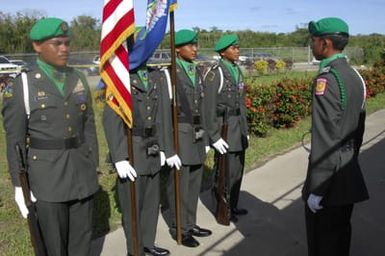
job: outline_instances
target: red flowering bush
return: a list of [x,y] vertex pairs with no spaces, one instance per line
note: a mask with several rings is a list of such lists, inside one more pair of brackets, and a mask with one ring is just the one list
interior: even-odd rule
[[360,72],[364,79],[366,83],[367,97],[374,97],[378,94],[384,91],[385,87],[385,70],[377,69],[373,68],[375,69],[370,70],[366,70],[360,71]]
[[[257,136],[262,137],[266,136],[270,127],[281,128],[285,128],[294,127],[298,121],[310,114],[311,110],[311,94],[312,78],[305,78],[301,79],[283,79],[280,81],[269,84],[257,84],[254,80],[250,79],[246,88],[246,105],[248,113],[247,119],[251,133]],[[379,93],[383,93],[385,89],[385,65],[376,65],[370,70],[360,71],[366,83],[368,97],[373,97]]]
[[265,137],[270,126],[272,104],[271,103],[274,93],[274,88],[268,85],[257,84],[259,85],[247,86],[246,89],[246,106],[248,113],[247,119],[248,121],[250,132],[255,135],[261,137]]
[[273,103],[275,107],[273,112],[272,119],[272,125],[277,128],[284,128],[293,127],[301,119],[306,116],[310,113],[311,93],[311,79],[287,79],[279,82],[276,86],[276,93],[273,99]]

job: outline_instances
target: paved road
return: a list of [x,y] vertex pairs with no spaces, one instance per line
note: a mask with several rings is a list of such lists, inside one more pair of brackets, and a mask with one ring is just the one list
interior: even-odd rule
[[[172,255],[185,256],[217,256],[221,255],[230,256],[254,256],[306,256],[306,240],[303,211],[303,203],[300,197],[300,193],[306,172],[307,154],[303,148],[297,148],[268,162],[263,166],[248,173],[244,178],[239,206],[249,209],[249,214],[242,218],[235,224],[228,226],[222,226],[217,224],[212,214],[212,200],[209,192],[202,192],[198,208],[198,224],[213,230],[213,235],[207,238],[198,238],[201,245],[196,248],[192,249],[176,245],[175,241],[170,238],[167,227],[162,217],[159,219],[156,245],[170,249]],[[366,122],[365,143],[360,158],[371,198],[367,201],[356,205],[353,217],[353,231],[351,256],[383,256],[385,252],[385,174],[384,170],[385,162],[384,154],[385,150],[385,111],[379,111],[368,117]],[[119,229],[93,242],[93,256],[117,256],[125,255],[125,240],[121,227]]]

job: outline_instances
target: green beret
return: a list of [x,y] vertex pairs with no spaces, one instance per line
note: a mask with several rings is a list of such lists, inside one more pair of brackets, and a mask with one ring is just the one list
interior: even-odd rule
[[230,46],[235,45],[239,45],[239,39],[237,35],[235,34],[228,34],[221,36],[216,43],[214,47],[214,50],[217,52],[219,52],[224,49]]
[[337,34],[344,34],[348,36],[349,34],[349,29],[347,23],[341,19],[333,17],[329,17],[331,18],[324,18],[318,21],[311,21],[308,26],[309,33],[313,36],[319,36]]
[[44,18],[36,22],[33,26],[30,32],[29,36],[31,40],[36,41],[40,41],[48,39],[53,37],[64,36],[69,36],[69,28],[68,24],[64,21],[60,19],[51,17],[52,18]]
[[184,29],[177,31],[175,35],[175,45],[178,46],[191,43],[193,44],[197,43],[198,40],[197,33],[191,30],[187,29]]

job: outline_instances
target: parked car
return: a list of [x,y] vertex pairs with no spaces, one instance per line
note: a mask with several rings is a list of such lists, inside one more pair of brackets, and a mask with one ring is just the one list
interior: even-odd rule
[[92,75],[99,75],[99,71],[100,57],[99,55],[95,55],[92,60],[92,65],[89,65],[91,66],[87,68],[87,74],[91,76]]
[[239,62],[243,63],[247,61],[249,58],[249,57],[244,55],[240,55],[239,58]]
[[279,58],[269,53],[253,53],[252,56],[253,59],[256,60],[270,60],[268,59],[274,60],[278,60]]
[[195,60],[195,62],[204,64],[212,64],[218,61],[216,61],[216,60],[207,56],[202,54],[198,54]]
[[17,65],[12,63],[4,56],[0,56],[0,74],[1,76],[10,75],[14,76],[19,73],[21,72],[21,68]]
[[12,59],[8,61],[11,61],[9,62],[18,66],[19,66],[22,72],[27,72],[31,69],[30,68],[27,62],[23,60],[19,59]]
[[321,60],[318,60],[314,57],[313,56],[311,63],[314,65],[319,65],[320,61]]
[[169,52],[155,52],[149,59],[147,62],[147,64],[154,65],[169,65],[171,62],[171,53]]

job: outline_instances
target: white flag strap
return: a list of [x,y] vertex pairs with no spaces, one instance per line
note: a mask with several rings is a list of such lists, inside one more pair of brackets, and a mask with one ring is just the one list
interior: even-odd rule
[[366,84],[363,78],[359,72],[354,68],[352,69],[356,72],[360,79],[362,83],[363,89],[363,98],[364,96],[361,108],[361,110],[363,110],[365,106],[366,100]]
[[171,79],[170,74],[168,70],[169,69],[165,69],[162,71],[164,71],[166,78],[168,89],[170,99],[174,98],[173,97],[171,82]]
[[25,72],[22,72],[21,75],[23,88],[24,102],[25,110],[28,120],[30,117],[30,110],[29,95],[29,91],[27,75]]

